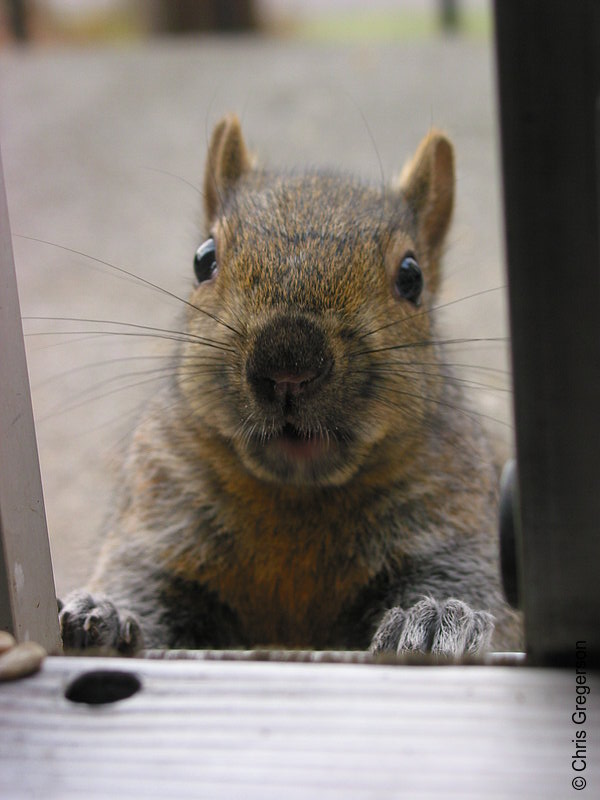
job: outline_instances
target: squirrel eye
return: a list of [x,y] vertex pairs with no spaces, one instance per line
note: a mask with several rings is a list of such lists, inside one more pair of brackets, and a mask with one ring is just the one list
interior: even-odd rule
[[217,270],[216,253],[215,241],[210,237],[198,247],[194,257],[194,270],[196,278],[199,283],[205,282],[211,278]]
[[408,253],[402,258],[395,281],[395,288],[397,295],[418,306],[423,287],[423,275],[416,259],[412,253]]

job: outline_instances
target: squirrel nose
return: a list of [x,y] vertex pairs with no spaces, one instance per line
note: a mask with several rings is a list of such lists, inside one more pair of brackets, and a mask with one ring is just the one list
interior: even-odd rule
[[333,360],[323,332],[315,322],[304,317],[277,317],[266,324],[257,334],[252,351],[246,366],[246,375],[251,388],[258,400],[271,404],[276,403],[285,407],[310,395],[325,381],[332,368]]
[[272,374],[270,378],[274,385],[275,393],[279,396],[302,394],[306,386],[318,377],[318,372],[314,369],[297,374],[287,372]]
[[275,399],[284,401],[291,397],[297,397],[303,394],[308,386],[318,378],[319,374],[318,370],[307,370],[299,373],[287,372],[275,373],[269,376],[264,379],[270,382],[273,386],[267,388],[271,390]]
[[331,368],[331,362],[329,361],[321,364],[321,368],[306,369],[298,372],[287,370],[282,371],[274,370],[261,373],[251,372],[248,376],[253,389],[256,395],[260,400],[279,403],[285,407],[294,399],[301,399],[304,395],[311,394],[323,381],[327,376]]

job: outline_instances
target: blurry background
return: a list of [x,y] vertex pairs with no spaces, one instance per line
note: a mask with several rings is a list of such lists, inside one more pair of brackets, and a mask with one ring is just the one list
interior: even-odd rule
[[395,176],[433,124],[446,130],[456,145],[458,175],[456,215],[449,238],[441,300],[445,335],[462,341],[451,346],[448,361],[461,366],[472,403],[484,416],[504,456],[511,446],[509,379],[505,343],[487,340],[506,336],[494,76],[488,4],[482,0],[443,3],[439,0],[304,0],[232,0],[220,2],[160,0],[5,0],[0,5],[0,135],[55,576],[59,595],[83,583],[94,563],[122,447],[147,396],[160,389],[169,342],[131,325],[176,330],[182,303],[109,267],[113,264],[184,298],[192,285],[192,258],[202,236],[201,182],[205,149],[212,127],[224,112],[238,112],[249,144],[263,162],[275,167],[331,166],[375,182]]
[[363,0],[3,0],[2,40],[65,41],[85,41],[105,39],[129,40],[164,34],[189,34],[200,31],[260,31],[274,35],[361,39],[378,38],[392,39],[401,36],[428,35],[441,30],[480,35],[489,31],[490,18],[487,0],[377,0],[367,3]]

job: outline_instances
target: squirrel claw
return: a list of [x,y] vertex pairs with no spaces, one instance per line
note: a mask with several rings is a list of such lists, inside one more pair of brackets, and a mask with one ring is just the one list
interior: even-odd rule
[[60,629],[65,649],[106,648],[113,649],[124,655],[130,655],[142,648],[142,635],[140,626],[136,617],[128,611],[119,611],[112,601],[104,597],[94,597],[88,593],[76,591],[69,595],[61,605],[59,616]]
[[371,643],[371,652],[375,654],[385,652],[430,652],[434,654],[455,657],[483,652],[488,648],[494,628],[494,618],[486,611],[475,611],[459,599],[450,599],[440,602],[426,596],[406,611],[398,607],[392,608],[385,614]]

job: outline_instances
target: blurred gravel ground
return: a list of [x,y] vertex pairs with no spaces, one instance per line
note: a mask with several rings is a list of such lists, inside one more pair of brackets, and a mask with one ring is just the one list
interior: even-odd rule
[[[246,138],[263,160],[274,166],[330,165],[374,180],[395,175],[432,124],[446,130],[454,140],[458,159],[458,205],[448,250],[442,301],[450,301],[504,284],[500,243],[499,189],[492,56],[485,43],[456,39],[380,45],[323,45],[250,38],[205,38],[124,48],[54,49],[6,52],[0,56],[0,135],[13,233],[38,238],[75,249],[134,272],[183,296],[192,281],[192,258],[200,237],[201,199],[191,184],[200,184],[207,138],[214,123],[225,111],[236,110],[242,117]],[[94,335],[107,325],[25,320],[30,374],[57,589],[60,595],[83,582],[95,559],[102,522],[110,503],[110,484],[121,445],[132,425],[139,404],[160,386],[156,375],[146,372],[153,363],[131,358],[163,350],[166,343],[146,338]],[[15,237],[14,246],[23,315],[117,320],[166,328],[176,327],[178,303],[83,257],[49,246]],[[455,304],[443,314],[449,336],[493,337],[506,335],[504,292],[493,292]],[[509,414],[508,376],[477,371],[472,379],[495,387],[494,391],[473,390],[473,399],[485,415],[507,421]],[[506,368],[504,347],[482,344],[456,348],[457,362]],[[505,450],[510,446],[510,427],[490,423]],[[66,337],[47,333],[64,330],[79,331]]]

